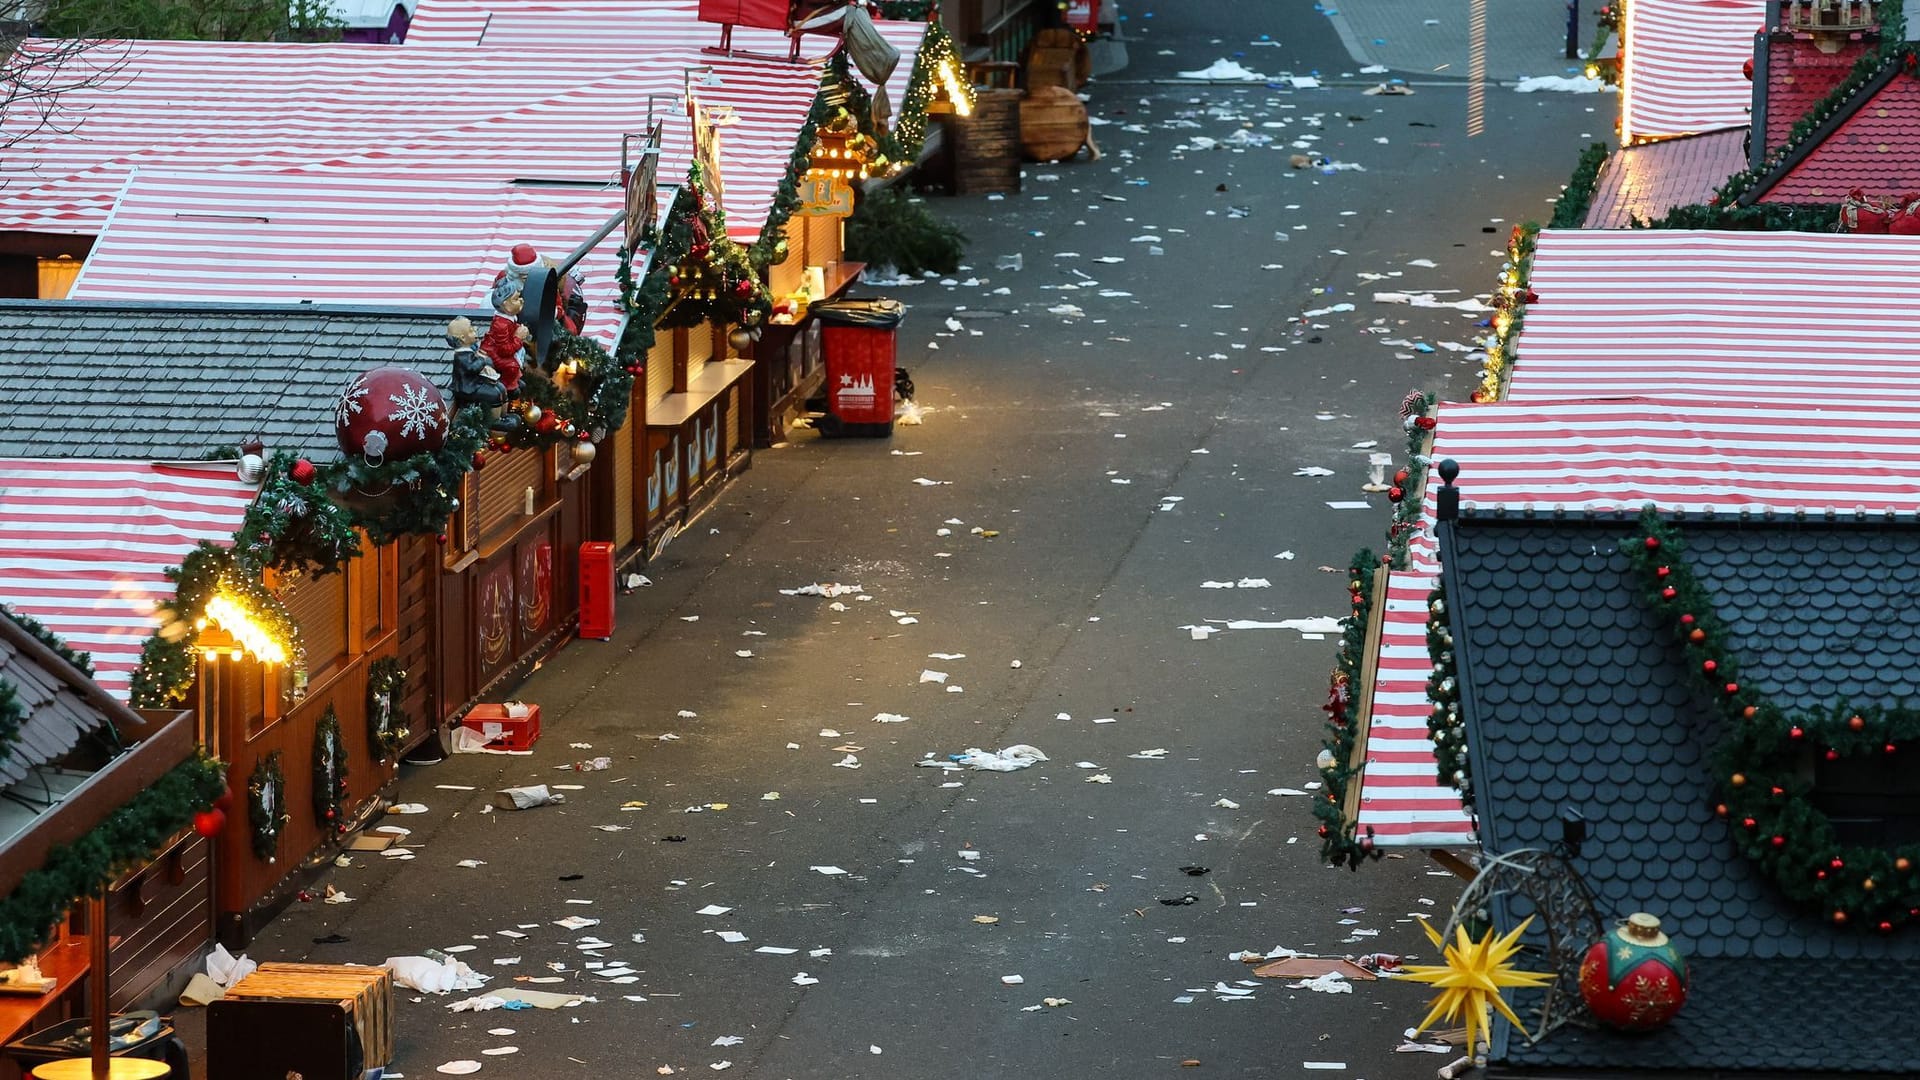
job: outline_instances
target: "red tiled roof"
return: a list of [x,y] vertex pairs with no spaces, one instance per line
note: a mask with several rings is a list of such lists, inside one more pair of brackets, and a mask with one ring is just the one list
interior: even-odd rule
[[1816,47],[1810,34],[1789,35],[1778,31],[1769,42],[1765,111],[1767,151],[1782,148],[1792,127],[1844,80],[1860,57],[1877,45],[1877,36],[1858,35],[1844,43],[1838,52],[1827,54]]
[[1778,203],[1838,202],[1853,188],[1864,188],[1869,194],[1885,196],[1920,190],[1920,80],[1900,74],[1856,108],[1850,117],[1759,198],[1759,202]]
[[1600,173],[1584,225],[1588,229],[1628,229],[1635,217],[1654,220],[1676,207],[1704,203],[1722,183],[1745,167],[1744,138],[1747,128],[1733,129],[1620,148],[1608,158]]

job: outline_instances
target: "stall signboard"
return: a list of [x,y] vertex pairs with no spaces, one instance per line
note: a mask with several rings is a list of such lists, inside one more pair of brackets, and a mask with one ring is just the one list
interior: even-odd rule
[[799,188],[801,204],[795,212],[801,216],[819,216],[848,217],[854,210],[854,193],[850,184],[840,177],[811,173],[802,179]]

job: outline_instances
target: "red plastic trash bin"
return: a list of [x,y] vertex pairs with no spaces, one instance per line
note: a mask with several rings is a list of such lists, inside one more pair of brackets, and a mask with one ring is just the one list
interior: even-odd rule
[[813,305],[809,310],[822,324],[822,349],[825,355],[828,419],[823,432],[883,436],[892,433],[897,332],[905,310],[897,300],[878,298],[843,300]]
[[579,634],[581,638],[606,640],[612,638],[614,627],[615,572],[614,559],[614,544],[607,542],[583,542],[579,549],[580,598]]

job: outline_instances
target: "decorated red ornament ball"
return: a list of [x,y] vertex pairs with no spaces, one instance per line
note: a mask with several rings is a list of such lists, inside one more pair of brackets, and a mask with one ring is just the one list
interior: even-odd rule
[[300,458],[293,463],[289,470],[289,476],[295,482],[303,485],[311,483],[316,475],[316,468],[312,462],[305,458]]
[[405,368],[390,366],[375,369],[357,377],[343,390],[335,406],[336,435],[343,452],[375,462],[393,461],[441,448],[451,427],[448,407],[440,391],[421,374]]
[[1582,998],[1594,1016],[1607,1025],[1624,1031],[1650,1031],[1668,1024],[1686,1002],[1689,986],[1687,963],[1660,927],[1658,918],[1638,912],[1589,948],[1580,966],[1579,987]]
[[222,832],[226,823],[226,814],[217,807],[194,814],[192,827],[200,837],[213,838]]

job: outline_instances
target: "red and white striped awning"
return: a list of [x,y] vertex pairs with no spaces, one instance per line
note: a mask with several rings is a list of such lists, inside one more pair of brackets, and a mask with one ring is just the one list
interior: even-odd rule
[[0,602],[41,622],[76,650],[90,653],[99,684],[124,701],[145,640],[159,627],[155,609],[175,594],[165,574],[202,540],[229,545],[258,489],[238,480],[232,463],[157,464],[83,459],[35,460],[0,460]]
[[[544,256],[559,260],[592,235],[623,205],[624,192],[466,182],[431,184],[339,169],[291,172],[137,173],[119,200],[112,225],[100,238],[71,290],[75,300],[180,299],[261,303],[322,303],[486,309],[493,277],[506,266],[512,246],[529,242]],[[586,333],[607,342],[620,320],[616,274],[623,231],[616,228],[579,263],[590,306]]]
[[1731,401],[1795,400],[1812,409],[1901,403],[1920,407],[1920,353],[1914,349],[1913,313],[1920,308],[1920,246],[1907,237],[1776,232],[1547,230],[1539,234],[1528,284],[1539,299],[1527,306],[1505,399],[1515,402],[1649,395]]
[[1625,143],[1746,125],[1754,86],[1742,73],[1743,62],[1753,56],[1755,34],[1769,22],[1769,0],[1628,0],[1622,36],[1623,65],[1621,107],[1621,138]]
[[[683,100],[691,71],[698,100],[733,114],[720,136],[729,234],[741,240],[759,236],[818,89],[820,67],[757,56],[721,56],[701,48],[717,39],[717,28],[694,21],[686,0],[627,0],[621,21],[600,34],[582,32],[564,49],[525,46],[512,27],[535,27],[504,10],[484,46],[401,48],[332,44],[137,41],[104,43],[86,56],[111,73],[97,85],[76,88],[60,97],[58,127],[32,131],[30,110],[14,109],[0,122],[0,139],[20,138],[0,162],[0,229],[94,235],[103,228],[121,187],[134,167],[288,169],[340,163],[430,179],[615,183],[624,136],[646,132],[649,118],[667,121],[660,178],[667,183],[683,180],[692,156]],[[887,22],[882,29],[905,53],[896,78],[902,91],[926,26]],[[809,37],[810,48],[830,48],[835,39]]]
[[[721,26],[697,20],[698,0],[655,0],[635,4],[634,0],[425,0],[417,7],[405,44],[410,47],[477,47],[579,52],[583,41],[593,41],[597,51],[674,47],[702,50],[719,46]],[[927,28],[924,22],[876,21],[879,32],[902,53],[900,65],[888,82],[889,97],[898,106]],[[783,59],[790,54],[790,39],[780,32],[743,26],[733,28],[731,44],[733,51]],[[810,34],[801,37],[802,56],[819,57],[831,53],[839,44],[836,37]]]
[[[330,129],[305,132],[267,118],[247,124],[219,112],[188,141],[156,145],[134,107],[106,104],[86,118],[89,144],[114,154],[54,182],[0,194],[0,229],[98,234],[132,168],[143,165],[171,169],[293,169],[337,164],[417,181],[423,195],[444,180],[533,181],[618,185],[624,135],[645,132],[650,118],[665,120],[660,177],[665,184],[683,181],[692,160],[690,125],[682,103],[686,67],[710,63],[720,74],[720,84],[696,86],[696,96],[705,106],[730,108],[734,122],[720,129],[721,158],[730,236],[756,239],[768,216],[818,87],[818,71],[810,67],[703,56],[695,51],[672,51],[622,58],[625,68],[532,102],[524,98],[458,125],[418,132],[404,125],[383,131],[380,118],[338,117]],[[110,145],[118,107],[129,109],[128,145]],[[368,87],[367,92],[401,93],[396,87]],[[85,160],[69,148],[70,165]],[[159,70],[172,76],[171,61]]]
[[[1879,406],[1809,408],[1801,402],[1713,402],[1668,398],[1625,398],[1612,400],[1441,406],[1431,457],[1456,460],[1463,506],[1636,512],[1650,501],[1671,510],[1853,512],[1912,511],[1920,502],[1920,407]],[[1434,846],[1470,843],[1473,828],[1454,791],[1438,782],[1427,726],[1429,661],[1425,636],[1427,596],[1438,576],[1431,525],[1437,477],[1426,493],[1420,529],[1409,546],[1408,568],[1390,574],[1357,823],[1383,846]]]

